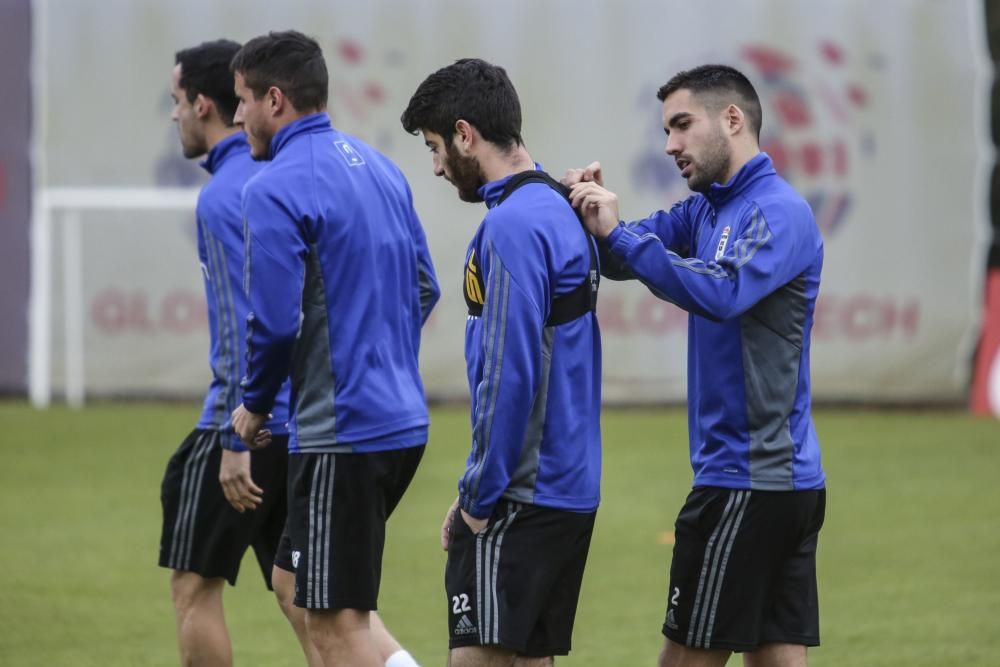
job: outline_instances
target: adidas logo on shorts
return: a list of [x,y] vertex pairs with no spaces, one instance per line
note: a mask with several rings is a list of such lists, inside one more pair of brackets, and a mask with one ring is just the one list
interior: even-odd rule
[[466,614],[463,614],[459,621],[454,629],[454,634],[458,636],[473,634],[478,632],[477,628],[470,620]]
[[675,618],[674,610],[672,607],[668,612],[665,625],[670,628],[674,630],[678,630],[679,628]]

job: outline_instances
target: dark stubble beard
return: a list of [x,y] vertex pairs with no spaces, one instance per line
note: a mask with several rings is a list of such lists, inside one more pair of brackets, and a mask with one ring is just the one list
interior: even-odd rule
[[[273,135],[268,135],[267,132],[258,128],[252,128],[244,125],[243,130],[251,146],[251,156],[254,161],[265,161],[269,160],[270,144]],[[260,149],[259,153],[256,151]]]
[[182,148],[183,156],[187,159],[192,159],[200,157],[208,153],[207,148],[204,144],[186,143],[182,142]]
[[191,159],[199,157],[207,153],[208,149],[203,135],[198,136],[193,130],[189,129],[186,134],[182,126],[178,125],[178,132],[183,154],[186,159]]
[[484,184],[478,159],[474,157],[464,157],[448,149],[445,160],[447,178],[458,190],[459,198],[463,201],[471,203],[483,202],[483,198],[478,193],[479,188]]
[[706,148],[704,156],[695,164],[696,172],[688,181],[688,186],[692,191],[702,193],[707,192],[713,183],[724,183],[722,179],[728,174],[731,162],[731,150],[722,129],[717,129]]

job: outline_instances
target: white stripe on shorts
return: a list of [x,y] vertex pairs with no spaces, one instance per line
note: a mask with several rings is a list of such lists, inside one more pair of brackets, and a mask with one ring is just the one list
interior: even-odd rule
[[306,589],[306,607],[313,609],[325,609],[330,607],[330,564],[332,549],[332,538],[331,525],[333,510],[334,477],[336,461],[333,454],[316,454],[319,458],[314,469],[309,494],[309,536],[307,557],[308,561]]
[[508,502],[507,515],[476,535],[476,589],[479,637],[481,645],[499,644],[499,616],[497,586],[497,580],[500,563],[501,547],[503,538],[516,516],[522,505]]
[[725,509],[706,546],[696,597],[689,623],[689,630],[686,643],[693,647],[709,648],[718,603],[729,555],[750,497],[750,490],[731,490],[729,495]]
[[169,564],[172,569],[181,570],[189,570],[193,545],[193,535],[201,486],[208,458],[215,443],[213,431],[203,431],[196,440],[189,457],[184,464],[181,485],[181,495],[171,540]]

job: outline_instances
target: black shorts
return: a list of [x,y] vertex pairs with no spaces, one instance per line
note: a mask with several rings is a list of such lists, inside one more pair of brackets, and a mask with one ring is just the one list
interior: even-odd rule
[[339,609],[376,610],[379,590],[386,522],[409,486],[425,449],[421,446],[370,453],[302,453],[289,456],[288,528],[290,556],[281,556],[276,563],[280,568],[296,572],[295,605],[309,609]]
[[224,577],[231,585],[235,585],[241,561],[248,546],[253,547],[266,584],[269,588],[272,564],[286,517],[287,499],[287,436],[274,436],[269,446],[251,453],[251,478],[263,491],[262,504],[254,510],[239,513],[226,501],[219,479],[221,453],[220,438],[225,437],[220,431],[195,429],[185,440],[168,462],[161,486],[161,501],[163,516],[159,558],[159,565],[170,569],[194,572],[206,578]]
[[486,528],[474,535],[458,511],[451,525],[445,580],[448,608],[449,645],[451,649],[468,646],[499,646],[524,656],[541,657],[568,654],[571,648],[571,636],[596,513],[575,513],[504,501],[497,504]]
[[773,492],[701,487],[692,490],[676,521],[666,618],[662,631],[667,638],[689,647],[751,651],[766,643],[777,642],[811,646],[819,645],[819,624],[815,558],[818,536],[825,515],[825,490]]
[[294,574],[298,563],[299,553],[293,556],[288,525],[286,520],[286,524],[282,533],[275,556],[273,566]]

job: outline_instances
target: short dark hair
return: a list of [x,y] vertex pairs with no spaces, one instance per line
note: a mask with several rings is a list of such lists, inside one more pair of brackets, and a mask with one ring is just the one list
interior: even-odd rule
[[197,46],[177,51],[175,55],[175,63],[181,66],[179,85],[185,92],[188,101],[193,103],[200,93],[214,102],[222,120],[228,126],[232,126],[234,114],[239,102],[234,93],[234,77],[228,65],[241,46],[238,42],[221,39],[202,43]]
[[478,59],[460,59],[453,64],[440,69],[429,76],[420,84],[400,118],[403,128],[413,135],[423,129],[440,135],[448,146],[452,142],[456,121],[463,119],[476,128],[484,139],[504,149],[523,144],[521,133],[522,116],[517,92],[503,68]]
[[657,98],[662,102],[671,94],[682,89],[689,90],[695,96],[711,95],[718,98],[717,104],[705,104],[721,110],[722,106],[735,103],[743,110],[749,125],[758,141],[762,122],[762,110],[760,100],[754,87],[746,76],[734,68],[726,65],[708,64],[677,73],[665,84],[658,89]]
[[322,51],[317,41],[297,31],[272,32],[247,42],[232,59],[230,68],[233,73],[240,73],[255,99],[260,99],[271,86],[279,88],[296,110],[301,111],[326,108],[328,93],[328,73]]

